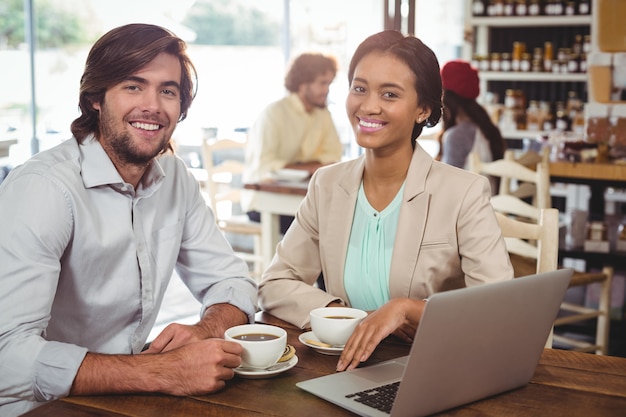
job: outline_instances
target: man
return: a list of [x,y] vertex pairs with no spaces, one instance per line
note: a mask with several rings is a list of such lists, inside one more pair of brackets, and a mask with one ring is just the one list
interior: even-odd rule
[[[133,392],[161,392],[176,395],[204,394],[222,389],[241,362],[241,346],[221,339],[226,328],[252,321],[256,306],[256,285],[249,277],[246,264],[237,258],[215,224],[214,216],[206,206],[197,184],[184,165],[171,151],[170,140],[177,123],[185,118],[195,93],[195,69],[186,54],[184,42],[162,27],[141,24],[117,27],[99,39],[90,51],[80,85],[80,116],[71,124],[74,138],[37,155],[13,171],[0,187],[0,389],[0,415],[15,416],[44,402],[69,395]],[[203,307],[200,321],[194,325],[170,324],[141,355],[174,268]]]
[[[326,107],[329,88],[337,73],[337,64],[334,58],[320,54],[306,53],[295,58],[285,78],[285,86],[290,94],[265,108],[249,132],[246,153],[246,170],[243,175],[244,182],[252,183],[267,179],[273,171],[284,168],[304,169],[312,173],[320,166],[340,161],[342,153],[342,146],[330,113]],[[243,203],[251,220],[260,221],[253,192],[247,192],[248,197]],[[286,230],[290,222],[291,218],[281,220],[281,229]]]

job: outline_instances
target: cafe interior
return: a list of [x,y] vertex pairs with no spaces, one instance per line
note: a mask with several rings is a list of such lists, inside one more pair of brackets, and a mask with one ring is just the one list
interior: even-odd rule
[[[452,59],[465,59],[478,69],[480,81],[479,101],[499,128],[508,146],[503,159],[489,163],[481,162],[476,155],[470,155],[468,170],[500,178],[499,188],[492,202],[501,224],[517,277],[564,267],[575,271],[553,327],[552,350],[581,352],[591,356],[626,357],[626,97],[626,0],[348,0],[132,1],[82,1],[80,7],[70,0],[28,0],[20,2],[24,39],[14,44],[0,24],[0,77],[5,81],[0,101],[0,182],[13,168],[35,154],[70,138],[69,125],[75,116],[78,81],[90,42],[114,26],[133,21],[161,24],[185,39],[199,74],[199,91],[187,119],[179,125],[173,137],[177,152],[193,172],[220,227],[237,253],[249,263],[251,276],[259,281],[281,237],[278,224],[280,215],[294,215],[306,193],[307,179],[292,170],[280,170],[261,183],[243,184],[241,176],[248,129],[264,106],[284,95],[283,76],[291,58],[307,50],[336,55],[340,69],[330,89],[328,106],[341,138],[344,161],[359,156],[363,151],[356,145],[344,109],[347,86],[346,68],[352,52],[363,38],[386,28],[417,36],[433,49],[441,64]],[[197,19],[208,10],[228,22],[231,15],[260,17],[273,35],[263,44],[226,39],[216,44],[207,43]],[[170,322],[192,323],[196,320],[199,304],[173,276],[151,337],[155,336]],[[51,16],[90,22],[81,39],[68,39],[48,48],[41,42],[42,12],[59,11]],[[250,222],[240,206],[240,194],[256,192],[261,208],[261,222]],[[436,158],[441,125],[424,130],[417,143]],[[621,376],[606,370],[617,392],[626,386],[625,365],[620,362]],[[545,374],[560,366],[558,358],[542,358]],[[310,402],[328,412],[315,415],[342,415],[329,405]],[[588,411],[606,399],[597,399],[578,409]],[[161,399],[161,406],[175,407],[173,398]],[[492,408],[479,409],[482,415],[498,415]],[[95,400],[89,406],[106,409],[101,400]],[[611,404],[606,415],[619,415]],[[599,373],[589,386],[607,376]],[[151,407],[145,399],[140,401],[144,410]],[[505,219],[514,219],[520,223],[512,226]],[[536,376],[539,386],[544,375]],[[591,373],[596,364],[586,366]]]

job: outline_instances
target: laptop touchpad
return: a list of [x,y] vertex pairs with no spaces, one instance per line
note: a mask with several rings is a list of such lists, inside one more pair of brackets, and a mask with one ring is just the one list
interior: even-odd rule
[[380,383],[388,381],[399,380],[402,376],[405,366],[405,365],[394,362],[382,364],[379,366],[372,366],[356,369],[353,373],[358,376],[374,382]]

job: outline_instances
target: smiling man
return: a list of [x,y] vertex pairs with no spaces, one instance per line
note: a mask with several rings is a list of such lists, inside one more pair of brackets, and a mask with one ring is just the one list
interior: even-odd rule
[[[195,94],[195,70],[187,55],[184,42],[165,29],[154,25],[135,24],[115,28],[97,41],[90,52],[81,81],[79,103],[81,114],[71,125],[74,138],[37,155],[13,171],[0,187],[0,402],[1,416],[16,416],[44,402],[69,395],[140,392],[160,392],[178,395],[206,394],[221,389],[240,364],[241,346],[221,339],[227,327],[252,321],[256,306],[256,285],[249,277],[247,265],[233,253],[200,193],[198,184],[169,144],[176,124],[184,119]],[[170,324],[144,351],[145,342],[153,325],[174,268],[203,307],[197,325]]]

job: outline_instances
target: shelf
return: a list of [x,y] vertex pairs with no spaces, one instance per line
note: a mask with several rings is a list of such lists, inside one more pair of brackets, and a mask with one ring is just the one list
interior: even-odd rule
[[549,26],[581,26],[592,25],[592,15],[579,15],[577,16],[514,16],[492,17],[471,17],[468,23],[472,26],[509,27],[528,27]]
[[509,81],[554,82],[587,82],[587,73],[559,73],[537,72],[506,72],[484,71],[480,71],[480,79],[487,81]]
[[518,130],[506,130],[501,132],[503,138],[508,139],[526,139],[524,138],[534,139],[546,132],[540,131]]

